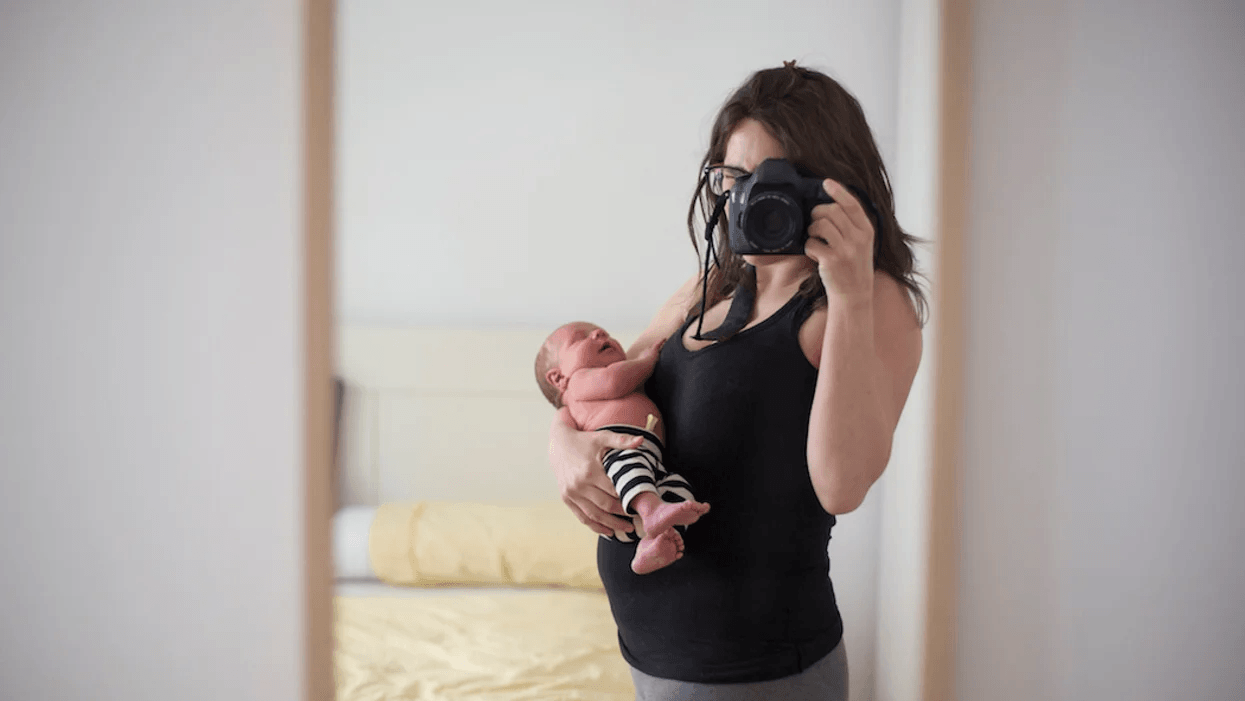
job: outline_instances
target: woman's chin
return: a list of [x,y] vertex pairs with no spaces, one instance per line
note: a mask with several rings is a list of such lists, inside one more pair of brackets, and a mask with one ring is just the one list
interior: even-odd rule
[[766,267],[776,265],[787,265],[798,264],[802,261],[812,263],[812,260],[802,253],[800,254],[767,254],[759,255],[747,254],[740,257],[747,263],[755,267]]

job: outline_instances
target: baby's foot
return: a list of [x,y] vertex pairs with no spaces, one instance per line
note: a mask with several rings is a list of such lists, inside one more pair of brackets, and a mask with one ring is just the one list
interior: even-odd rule
[[682,557],[684,545],[682,537],[674,530],[669,530],[659,536],[653,537],[646,537],[639,542],[631,567],[636,574],[646,574],[662,568]]
[[688,501],[673,503],[663,501],[642,517],[646,533],[654,536],[663,534],[675,526],[686,526],[694,523],[710,509],[709,504],[692,501]]

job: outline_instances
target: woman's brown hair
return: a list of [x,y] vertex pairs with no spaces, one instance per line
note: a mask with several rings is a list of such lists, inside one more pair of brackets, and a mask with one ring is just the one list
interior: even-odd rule
[[[701,168],[722,163],[729,138],[740,122],[749,118],[761,123],[782,146],[786,156],[797,168],[821,178],[830,178],[864,192],[876,207],[874,268],[890,274],[909,292],[923,326],[927,317],[928,304],[914,267],[914,256],[911,246],[923,240],[902,231],[894,212],[894,201],[888,174],[859,102],[835,80],[818,71],[787,62],[781,67],[757,71],[735,91],[718,112]],[[746,277],[744,260],[730,250],[724,230],[719,233],[716,250],[719,265],[709,273],[705,310],[729,296]],[[706,180],[702,180],[688,209],[688,231],[698,255],[697,212],[702,227],[707,225],[715,199]],[[825,292],[820,276],[812,275],[801,285],[800,293],[824,304]],[[699,303],[689,311],[689,317],[698,313]]]

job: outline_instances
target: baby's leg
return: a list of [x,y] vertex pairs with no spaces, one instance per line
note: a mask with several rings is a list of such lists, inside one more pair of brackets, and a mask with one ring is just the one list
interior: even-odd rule
[[676,526],[686,526],[694,523],[709,510],[709,505],[694,501],[668,502],[653,492],[646,492],[635,497],[632,502],[632,506],[642,519],[646,533],[654,536],[666,533]]
[[671,529],[658,536],[647,536],[640,541],[631,565],[632,570],[637,574],[646,574],[667,566],[682,557],[684,547],[682,538],[677,531]]
[[657,498],[656,478],[653,467],[657,463],[654,455],[642,446],[637,448],[615,449],[608,451],[603,459],[603,465],[618,494],[624,511],[629,514],[638,515],[633,503],[638,496],[647,494]]
[[603,464],[618,493],[624,510],[641,518],[644,532],[649,536],[658,536],[675,527],[683,527],[693,523],[709,510],[708,505],[697,502],[693,499],[687,482],[677,475],[669,473],[663,467],[660,449],[647,440],[636,448],[610,450],[605,456]]
[[[657,477],[657,491],[662,503],[680,508],[664,508],[658,503],[655,510],[661,511],[652,518],[654,528],[672,526],[680,529],[693,522],[709,510],[709,505],[696,501],[689,484],[683,477],[675,473],[667,472],[659,459],[655,464]],[[687,507],[680,507],[683,504],[691,504]],[[654,533],[660,533],[654,529]]]

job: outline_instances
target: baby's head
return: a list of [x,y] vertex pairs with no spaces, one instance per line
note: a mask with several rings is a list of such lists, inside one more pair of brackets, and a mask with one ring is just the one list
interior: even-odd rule
[[557,329],[546,339],[536,357],[535,368],[536,379],[545,397],[557,408],[563,407],[562,395],[573,373],[578,370],[591,367],[602,367],[627,359],[620,343],[611,337],[604,329],[588,322],[572,322]]

